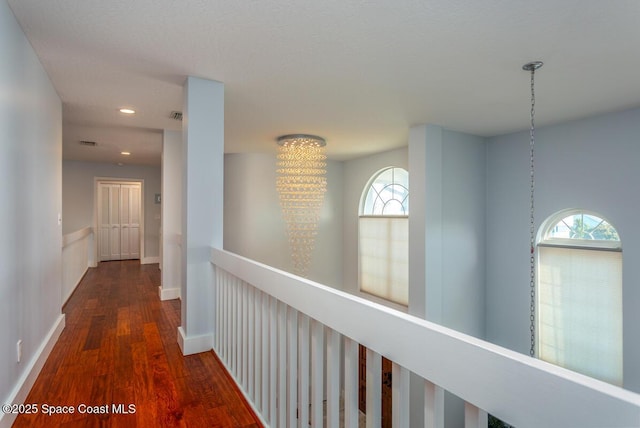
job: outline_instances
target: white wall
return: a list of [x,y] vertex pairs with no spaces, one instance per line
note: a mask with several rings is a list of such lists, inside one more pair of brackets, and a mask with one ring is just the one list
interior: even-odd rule
[[[550,215],[566,208],[579,208],[592,210],[604,216],[616,227],[621,236],[623,248],[624,377],[625,388],[640,392],[640,302],[640,230],[638,216],[640,201],[637,188],[640,181],[640,146],[638,140],[640,133],[640,110],[630,110],[536,130],[536,193],[535,197],[536,229]],[[487,176],[488,180],[487,207],[487,339],[493,342],[524,353],[528,353],[530,337],[529,330],[529,133],[523,132],[490,139],[488,146]]]
[[120,166],[104,163],[85,162],[65,160],[62,164],[63,233],[67,234],[86,227],[94,227],[94,177],[138,179],[144,179],[144,253],[143,258],[159,257],[159,235],[161,215],[161,205],[155,203],[154,196],[161,193],[161,170],[159,166],[151,166],[129,165]]
[[[36,374],[39,369],[36,359],[56,325],[64,325],[61,313],[61,258],[62,230],[58,223],[58,213],[62,212],[61,189],[61,114],[61,102],[40,63],[6,3],[2,0],[0,5],[0,123],[0,223],[3,228],[0,241],[0,335],[0,401],[5,404],[24,397],[20,389],[33,366]],[[16,343],[20,338],[23,342],[22,362],[17,363]],[[0,426],[7,426],[12,416],[0,416]]]
[[[278,195],[276,189],[276,154],[226,154],[225,159],[225,212],[224,249],[242,255],[283,270],[293,271],[285,225],[282,219]],[[309,273],[309,279],[338,288],[342,288],[342,197],[343,193],[342,163],[329,161],[327,167],[327,186],[313,258]]]

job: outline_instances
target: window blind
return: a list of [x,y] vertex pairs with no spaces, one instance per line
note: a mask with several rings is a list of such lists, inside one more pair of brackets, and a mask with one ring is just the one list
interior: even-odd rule
[[622,351],[623,342],[622,333],[622,252],[616,252],[546,246],[539,247],[538,332],[538,352],[541,359],[613,384],[622,385],[623,366]]
[[360,259],[359,270],[360,290],[403,305],[408,305],[408,217],[359,217],[359,249]]

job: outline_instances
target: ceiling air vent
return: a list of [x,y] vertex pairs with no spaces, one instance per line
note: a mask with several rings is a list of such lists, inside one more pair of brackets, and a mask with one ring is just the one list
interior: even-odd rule
[[183,116],[183,113],[178,111],[172,111],[170,117],[175,120],[181,121]]
[[79,143],[80,145],[94,147],[98,144],[96,142],[92,141],[81,140]]

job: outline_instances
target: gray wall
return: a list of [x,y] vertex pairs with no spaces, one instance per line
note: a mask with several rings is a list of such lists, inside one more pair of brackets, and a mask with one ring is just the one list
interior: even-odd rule
[[[2,227],[0,243],[0,323],[2,330],[0,337],[0,402],[11,403],[22,384],[21,377],[25,375],[38,356],[37,349],[45,343],[51,330],[61,318],[62,281],[61,260],[62,232],[57,220],[62,208],[61,196],[62,110],[61,102],[34,52],[5,1],[0,1],[0,107],[0,220]],[[16,346],[19,339],[23,341],[23,353],[21,362],[17,363]],[[10,416],[0,416],[5,422]]]
[[[290,258],[290,251],[276,188],[276,154],[253,154],[225,154],[225,179],[224,249],[286,271],[292,271],[293,267]],[[337,288],[341,288],[343,263],[342,256],[342,194],[343,173],[341,163],[329,161],[327,167],[327,186],[313,258],[308,277],[312,280]]]
[[442,306],[441,321],[443,325],[480,338],[485,338],[485,250],[485,221],[486,209],[485,205],[486,185],[486,139],[466,134],[443,130],[442,159],[442,265]]
[[[563,209],[576,208],[592,210],[607,218],[617,229],[621,237],[623,248],[624,383],[625,388],[640,392],[640,310],[640,263],[640,229],[638,225],[640,172],[638,165],[640,158],[640,109],[621,112],[568,123],[536,130],[536,194],[535,198],[536,230],[547,217]],[[487,171],[488,188],[487,199],[487,340],[527,354],[529,347],[529,138],[527,132],[492,138],[488,144]]]
[[161,167],[130,165],[118,166],[113,164],[72,161],[64,161],[62,169],[63,226],[63,235],[83,228],[94,226],[94,177],[110,178],[144,179],[144,246],[145,258],[159,256],[159,236],[161,209],[161,204],[155,204],[154,195],[161,192]]

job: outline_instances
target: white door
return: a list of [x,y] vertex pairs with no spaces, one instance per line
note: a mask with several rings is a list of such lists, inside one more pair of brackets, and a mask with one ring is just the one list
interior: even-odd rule
[[122,184],[120,192],[120,214],[121,234],[120,245],[120,259],[136,259],[140,258],[140,247],[139,243],[140,237],[140,184]]
[[140,259],[140,229],[141,207],[141,190],[140,183],[110,183],[98,183],[98,193],[99,255],[99,261],[111,260]]

